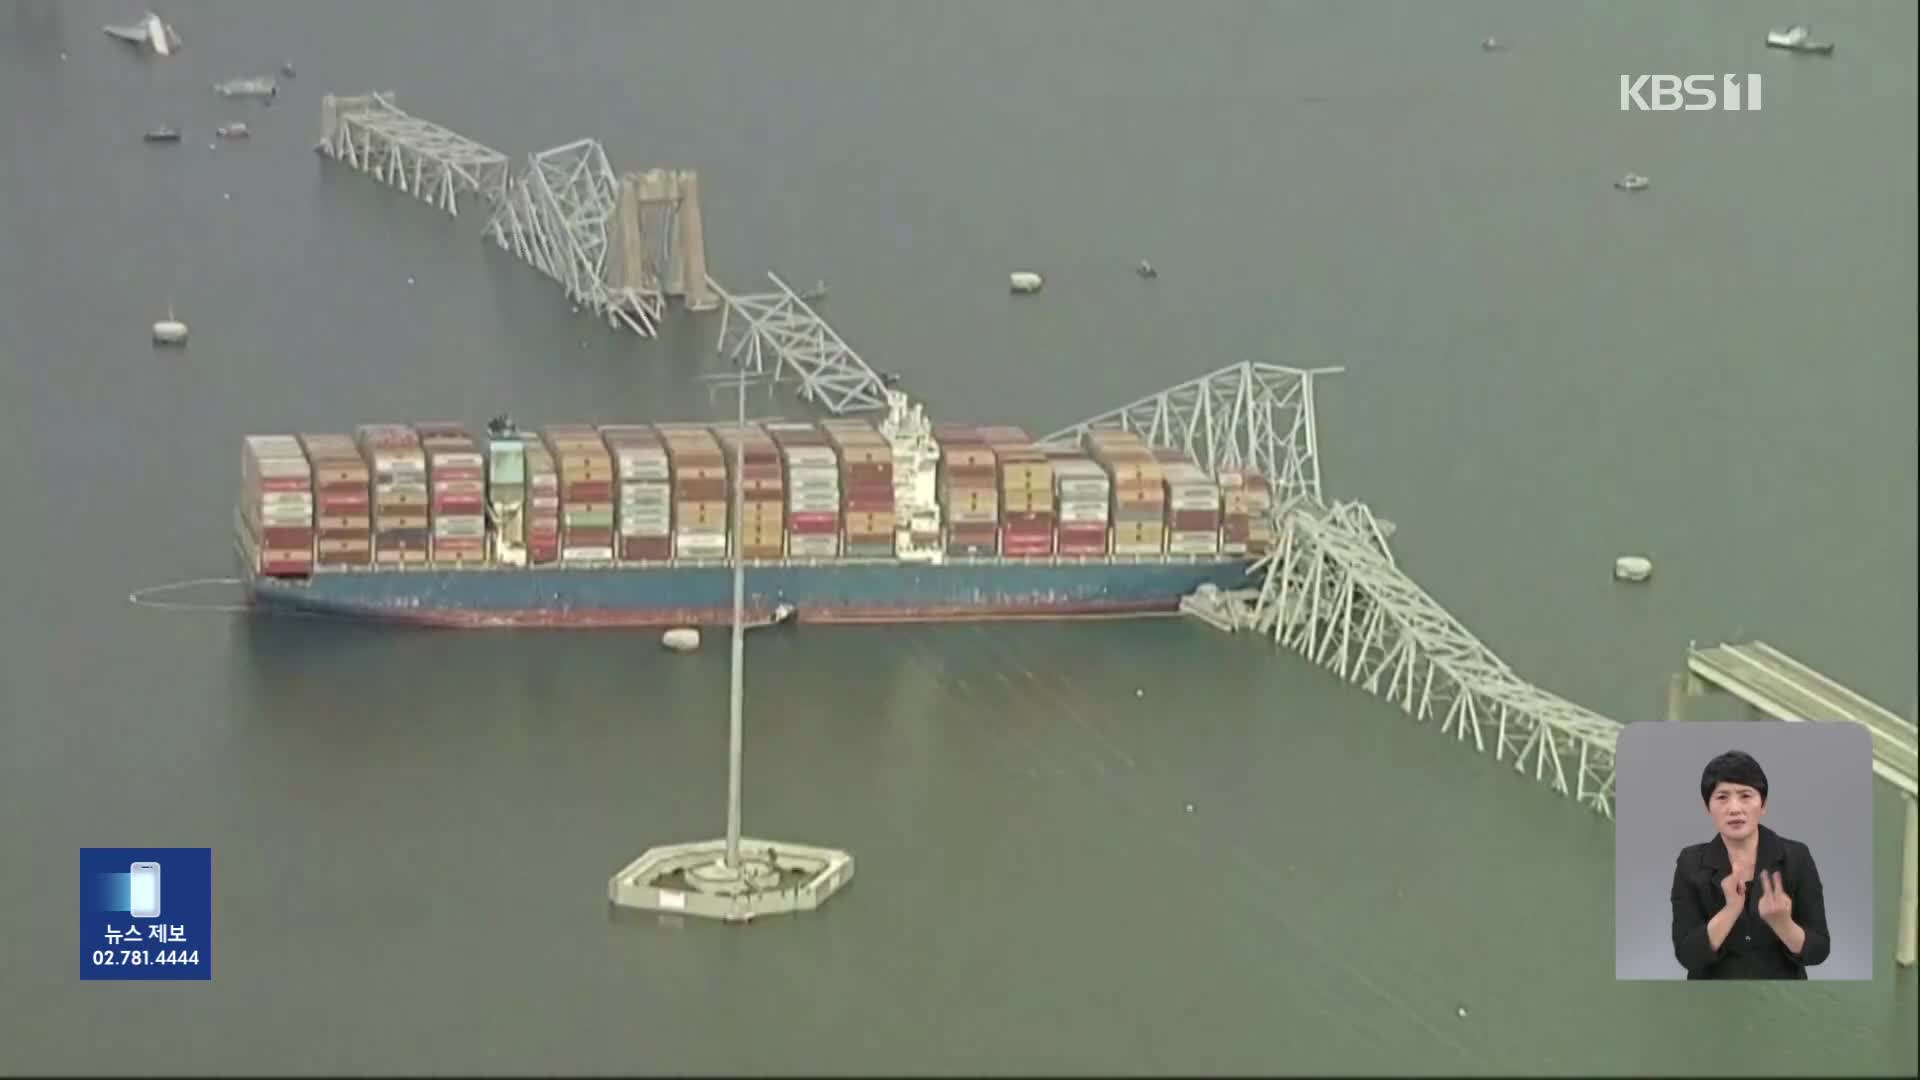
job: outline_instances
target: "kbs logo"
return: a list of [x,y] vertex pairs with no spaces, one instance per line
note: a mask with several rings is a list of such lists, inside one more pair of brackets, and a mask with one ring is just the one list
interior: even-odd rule
[[1639,76],[1619,75],[1620,111],[1760,111],[1762,106],[1762,76],[1758,74],[1738,75],[1734,74],[1681,76],[1644,74]]

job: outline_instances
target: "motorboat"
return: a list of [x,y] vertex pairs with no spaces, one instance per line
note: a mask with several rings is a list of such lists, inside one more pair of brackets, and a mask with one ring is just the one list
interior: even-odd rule
[[1030,294],[1039,292],[1043,284],[1043,279],[1039,273],[1028,271],[1015,271],[1010,274],[1010,285],[1012,293],[1021,294]]
[[250,137],[250,130],[245,123],[234,123],[220,126],[216,129],[216,133],[219,137],[227,139],[244,139]]
[[1806,24],[1795,24],[1786,28],[1769,31],[1766,37],[1767,47],[1798,53],[1816,55],[1831,55],[1834,49],[1834,43],[1813,40],[1811,36],[1811,27]]
[[168,126],[162,126],[148,131],[143,136],[144,141],[155,143],[177,143],[181,141],[183,135],[178,129]]
[[1616,188],[1623,191],[1641,191],[1649,187],[1650,179],[1637,173],[1627,173],[1613,183]]
[[1152,279],[1157,278],[1157,271],[1148,260],[1142,260],[1136,268],[1136,274],[1143,279]]

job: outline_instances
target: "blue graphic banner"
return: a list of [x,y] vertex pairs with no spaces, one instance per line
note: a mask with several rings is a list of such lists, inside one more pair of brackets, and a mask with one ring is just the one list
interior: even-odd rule
[[80,853],[80,976],[82,980],[211,980],[211,848],[81,848]]

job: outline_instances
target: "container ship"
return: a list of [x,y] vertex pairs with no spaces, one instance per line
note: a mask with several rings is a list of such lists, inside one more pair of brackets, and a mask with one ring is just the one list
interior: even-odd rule
[[733,556],[745,566],[747,616],[764,619],[777,610],[801,622],[883,622],[1117,615],[1170,611],[1203,583],[1236,588],[1271,542],[1269,484],[1254,471],[1209,476],[1184,454],[1153,449],[1131,431],[1092,430],[1072,449],[1041,448],[1019,428],[931,424],[920,406],[891,391],[886,419],[748,424],[555,424],[524,431],[503,415],[477,436],[458,423],[366,424],[349,433],[246,436],[234,540],[250,602],[257,608],[455,628],[697,626],[731,623]]

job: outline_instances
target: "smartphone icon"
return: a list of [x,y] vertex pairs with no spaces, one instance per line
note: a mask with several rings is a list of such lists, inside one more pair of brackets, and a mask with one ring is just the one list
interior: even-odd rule
[[161,911],[161,865],[156,862],[133,862],[130,867],[130,914],[137,918],[157,918]]

